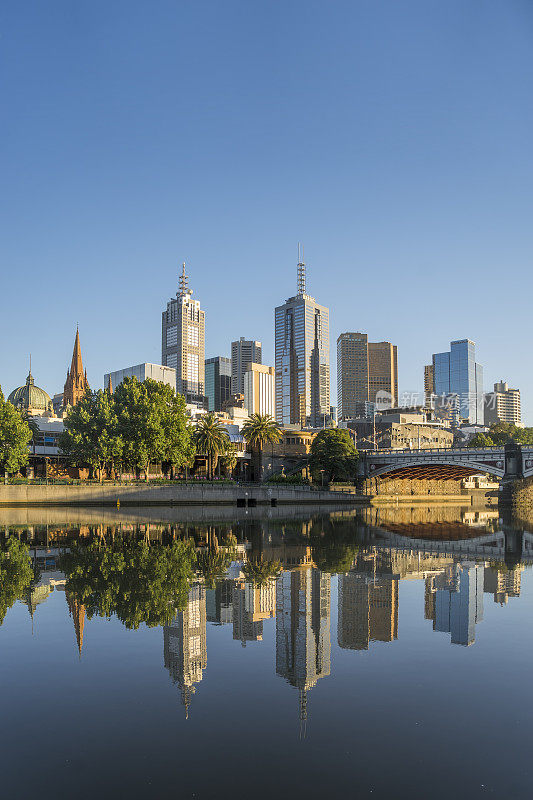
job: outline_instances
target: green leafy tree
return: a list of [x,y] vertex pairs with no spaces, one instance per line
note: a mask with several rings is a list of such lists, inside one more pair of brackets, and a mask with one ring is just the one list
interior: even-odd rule
[[207,455],[208,461],[208,477],[213,478],[219,455],[227,452],[230,443],[227,429],[217,419],[213,413],[208,413],[200,418],[197,422],[194,435],[195,437],[196,448],[198,453]]
[[513,441],[528,446],[533,445],[533,428],[529,427],[521,428],[510,423],[498,422],[490,427],[488,433],[481,432],[476,434],[469,443],[469,447],[477,447],[504,446],[508,443]]
[[69,411],[64,423],[65,429],[60,439],[60,448],[72,462],[78,466],[88,465],[98,472],[101,482],[105,467],[112,469],[115,463],[121,461],[123,449],[123,442],[119,432],[114,396],[106,391],[101,390],[94,392],[88,390],[81,400]]
[[263,585],[276,578],[280,575],[282,568],[281,562],[277,560],[272,560],[264,559],[263,555],[250,558],[243,567],[243,572],[246,580],[256,585]]
[[262,452],[265,444],[275,444],[279,442],[282,436],[281,430],[275,421],[270,415],[252,414],[248,420],[243,425],[242,432],[245,439],[252,452],[256,457],[257,466],[256,473],[257,480],[261,480],[262,472]]
[[25,422],[27,423],[32,435],[31,443],[33,450],[33,454],[35,454],[36,440],[40,432],[39,427],[33,415],[27,411],[23,411],[22,416]]
[[232,478],[234,470],[237,464],[237,452],[235,446],[229,441],[227,446],[220,458],[221,463],[227,477]]
[[16,538],[10,537],[0,550],[0,626],[3,622],[6,614],[16,601],[22,597],[25,591],[30,585],[34,577],[28,547]]
[[180,467],[190,462],[194,453],[193,432],[187,418],[185,397],[177,395],[169,385],[148,379],[140,383],[136,378],[126,378],[117,388],[114,394],[119,433],[123,443],[122,457],[125,463],[138,470],[144,471],[148,480],[150,463],[169,463],[172,468]]
[[0,465],[3,469],[5,477],[18,471],[27,464],[29,456],[28,446],[32,438],[32,432],[20,413],[10,402],[6,401],[0,387]]
[[355,478],[358,455],[352,439],[348,431],[344,429],[333,428],[320,431],[314,439],[311,446],[310,463],[310,468],[315,477],[323,472],[325,480],[329,483],[334,480],[354,480]]
[[357,557],[359,547],[355,544],[349,544],[345,542],[326,539],[317,539],[312,546],[312,552],[313,560],[317,568],[324,572],[336,574],[342,574],[348,572],[352,567]]
[[359,551],[358,531],[353,519],[340,519],[331,518],[327,519],[318,519],[311,525],[310,538],[313,560],[317,568],[324,572],[341,574],[349,571],[353,566]]
[[469,447],[476,448],[480,448],[491,447],[495,444],[492,438],[485,433],[481,432],[474,435],[468,444]]
[[62,557],[60,565],[66,576],[66,590],[76,596],[79,603],[84,605],[89,619],[94,616],[109,617],[114,614],[128,629],[136,629],[143,623],[150,627],[167,624],[173,619],[176,608],[183,609],[186,604],[195,556],[193,545],[189,542],[174,541],[168,546],[151,546],[145,541],[133,541],[116,537],[110,542],[95,541],[87,545],[81,545],[74,547]]

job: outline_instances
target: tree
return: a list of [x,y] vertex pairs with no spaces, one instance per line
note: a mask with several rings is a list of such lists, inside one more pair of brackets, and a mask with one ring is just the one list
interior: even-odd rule
[[359,549],[358,545],[325,538],[315,540],[312,545],[312,552],[313,560],[317,568],[324,572],[335,574],[342,574],[348,572],[352,567],[357,556]]
[[186,416],[186,403],[184,397],[176,394],[170,386],[150,379],[140,382],[135,378],[126,378],[117,388],[113,396],[118,420],[118,431],[123,443],[122,457],[124,462],[132,467],[144,471],[148,480],[150,463],[168,463],[173,467],[179,467],[189,462],[194,452],[191,427]]
[[483,432],[479,432],[474,435],[468,444],[468,447],[479,448],[483,448],[490,447],[494,446],[494,441],[490,436]]
[[268,443],[275,444],[279,442],[282,436],[281,430],[275,421],[270,415],[252,414],[248,420],[243,425],[242,432],[245,439],[252,452],[257,454],[257,480],[261,480],[262,468],[262,452],[264,445]]
[[24,420],[28,425],[31,432],[32,437],[31,442],[33,450],[33,454],[35,455],[36,439],[40,432],[39,427],[35,419],[32,414],[27,411],[23,411],[22,416]]
[[18,472],[20,468],[27,464],[29,456],[28,446],[32,438],[32,432],[20,413],[10,402],[6,401],[0,387],[0,465],[3,469],[5,476]]
[[533,428],[520,428],[511,423],[499,422],[490,426],[488,433],[481,432],[474,435],[468,445],[470,447],[479,447],[504,446],[510,442],[516,442],[520,444],[529,446],[533,445]]
[[123,449],[123,442],[119,432],[114,396],[106,391],[101,390],[94,392],[88,390],[81,400],[71,409],[65,419],[64,425],[65,429],[60,439],[60,448],[70,460],[78,466],[88,465],[99,473],[100,482],[103,480],[104,467],[112,468],[115,463],[121,460]]
[[34,577],[28,546],[11,536],[0,550],[0,625],[2,624],[7,612],[16,601],[22,597],[24,592],[30,585]]
[[235,447],[232,442],[228,442],[226,449],[221,456],[221,462],[226,474],[229,478],[233,478],[233,472],[237,464],[237,452]]
[[310,531],[310,540],[313,560],[317,568],[324,572],[341,574],[349,571],[352,567],[359,551],[359,543],[358,530],[353,519],[335,518],[331,517],[327,519],[318,519],[312,523]]
[[311,471],[316,474],[323,471],[327,482],[335,480],[354,480],[358,455],[348,430],[337,428],[321,430],[312,442],[311,449],[310,463]]
[[197,553],[196,561],[196,569],[204,581],[206,588],[215,588],[216,584],[225,577],[232,560],[233,556],[232,552],[219,550],[208,549]]
[[142,622],[151,627],[170,623],[174,616],[176,608],[183,609],[187,602],[189,583],[193,576],[192,567],[195,559],[194,546],[189,542],[174,541],[168,546],[151,546],[145,541],[130,541],[119,536],[110,541],[99,541],[72,547],[70,552],[62,556],[60,565],[66,576],[66,591],[75,595],[80,603],[85,606],[88,619],[93,616],[110,617],[113,613],[128,629],[137,629]]
[[208,477],[213,478],[218,458],[221,453],[226,453],[229,445],[229,437],[226,428],[217,419],[213,413],[208,413],[199,419],[197,423],[194,436],[198,453],[207,455],[208,461]]
[[258,557],[249,559],[243,567],[243,572],[246,580],[256,585],[261,586],[278,577],[282,570],[281,562],[277,560],[270,560],[264,559],[262,554]]

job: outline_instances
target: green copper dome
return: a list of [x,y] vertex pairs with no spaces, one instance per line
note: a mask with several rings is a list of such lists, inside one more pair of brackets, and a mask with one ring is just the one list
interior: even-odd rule
[[8,400],[16,407],[23,410],[34,411],[47,411],[52,409],[52,402],[50,397],[44,390],[35,385],[31,370],[26,380],[26,385],[17,388],[9,395]]

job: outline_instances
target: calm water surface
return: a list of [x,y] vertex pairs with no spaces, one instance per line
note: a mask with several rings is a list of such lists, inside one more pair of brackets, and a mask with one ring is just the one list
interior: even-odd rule
[[[273,509],[268,516],[224,511],[136,509],[124,512],[0,510],[1,552],[10,554],[11,572],[4,568],[0,596],[0,754],[3,796],[14,798],[156,798],[483,797],[528,798],[532,795],[533,605],[533,535],[517,523],[503,522],[496,512],[433,508],[308,514]],[[32,582],[21,586],[29,552]]]

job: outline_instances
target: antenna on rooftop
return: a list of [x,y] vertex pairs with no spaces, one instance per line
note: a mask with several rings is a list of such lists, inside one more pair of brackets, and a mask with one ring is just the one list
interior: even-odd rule
[[189,293],[188,278],[185,271],[185,262],[183,262],[182,267],[182,272],[179,278],[179,295],[182,296]]
[[306,271],[304,259],[304,247],[298,242],[298,253],[297,276],[297,288],[298,294],[306,294]]

